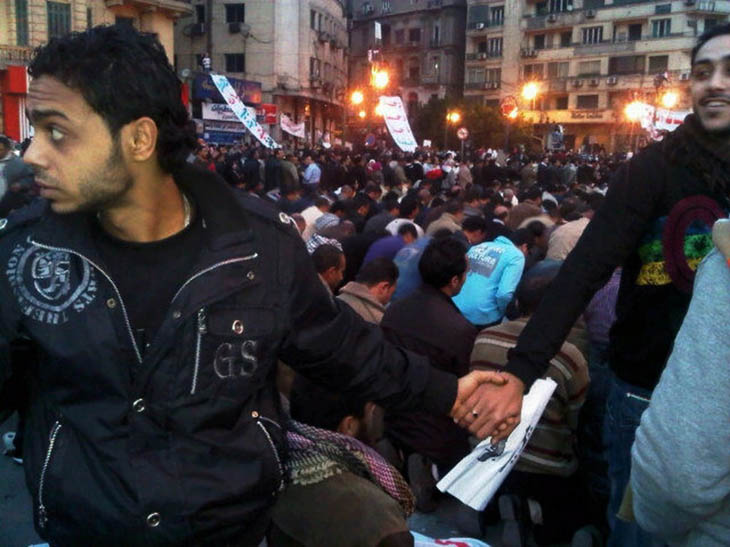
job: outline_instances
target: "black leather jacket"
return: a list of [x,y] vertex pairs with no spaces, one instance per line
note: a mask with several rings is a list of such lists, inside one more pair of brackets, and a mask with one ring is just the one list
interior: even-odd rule
[[420,407],[446,414],[456,396],[456,378],[431,368],[426,360],[385,343],[377,327],[366,325],[345,305],[334,302],[318,280],[305,247],[288,217],[229,188],[215,175],[189,168],[175,179],[193,198],[205,221],[206,242],[193,273],[175,295],[157,335],[143,357],[136,346],[122,298],[93,247],[88,218],[81,214],[56,215],[40,200],[0,225],[0,389],[10,376],[9,343],[22,336],[32,339],[40,349],[39,361],[21,364],[33,379],[25,449],[26,478],[33,497],[36,528],[52,545],[153,545],[258,544],[268,524],[268,511],[283,483],[284,434],[281,429],[279,401],[274,380],[277,359],[282,359],[307,377],[343,392],[358,392],[390,408]]

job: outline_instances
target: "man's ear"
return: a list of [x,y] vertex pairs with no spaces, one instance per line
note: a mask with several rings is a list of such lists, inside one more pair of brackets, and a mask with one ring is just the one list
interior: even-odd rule
[[358,435],[360,427],[360,420],[352,415],[348,415],[343,418],[338,426],[337,431],[339,433],[353,437],[355,437]]
[[141,117],[127,124],[122,128],[121,133],[122,145],[131,160],[137,162],[144,162],[152,158],[156,151],[158,132],[157,124],[149,117]]

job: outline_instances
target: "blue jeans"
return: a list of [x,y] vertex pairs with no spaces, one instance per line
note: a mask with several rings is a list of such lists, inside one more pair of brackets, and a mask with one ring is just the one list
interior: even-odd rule
[[631,458],[630,451],[641,416],[648,406],[651,392],[624,382],[612,374],[611,384],[606,406],[605,437],[609,467],[608,471],[610,483],[610,498],[608,510],[608,519],[611,533],[607,546],[626,547],[647,547],[664,545],[640,528],[636,522],[627,522],[618,518],[617,514],[630,478]]

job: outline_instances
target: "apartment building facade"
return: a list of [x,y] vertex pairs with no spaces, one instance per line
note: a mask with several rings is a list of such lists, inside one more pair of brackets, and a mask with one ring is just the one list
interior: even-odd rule
[[[463,89],[466,6],[466,0],[355,0],[351,2],[350,63],[351,87],[367,87],[370,71],[368,51],[377,48],[391,76],[391,87],[389,92],[400,95],[407,107],[428,102],[432,98],[461,97]],[[374,28],[376,20],[381,26],[382,40],[376,44]]]
[[189,0],[1,0],[0,5],[0,131],[19,142],[30,135],[30,127],[25,117],[25,100],[28,84],[27,67],[33,48],[43,44],[52,38],[100,24],[130,24],[141,30],[156,33],[159,37],[171,61],[173,57],[173,23],[175,19],[192,11]]
[[290,140],[290,136],[279,129],[278,120],[282,112],[296,122],[305,122],[308,139],[312,142],[333,142],[343,127],[343,105],[347,83],[347,20],[343,3],[338,0],[245,0],[193,0],[193,15],[180,20],[176,26],[175,67],[191,82],[193,114],[211,141],[227,142],[244,136],[243,127],[226,113],[211,105],[222,101],[200,63],[206,52],[211,60],[211,71],[227,75],[245,103],[259,110],[259,119],[277,140]]
[[[566,148],[588,151],[627,149],[630,137],[636,130],[623,111],[628,103],[637,100],[656,105],[664,93],[672,91],[680,95],[676,110],[690,109],[689,88],[690,53],[697,37],[705,30],[728,19],[730,2],[725,0],[706,1],[696,0],[549,0],[491,1],[478,0],[469,2],[466,55],[465,94],[468,99],[495,105],[506,95],[516,97],[524,115],[536,124],[535,129],[543,144],[549,147],[556,124],[562,126]],[[537,98],[531,101],[522,100],[520,92],[526,82],[537,82],[539,91]]]

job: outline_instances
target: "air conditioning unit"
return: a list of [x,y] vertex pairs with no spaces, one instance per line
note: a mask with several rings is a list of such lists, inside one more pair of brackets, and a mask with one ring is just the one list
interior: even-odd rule
[[524,57],[532,57],[536,56],[536,53],[534,49],[527,48],[523,48],[522,50],[521,48],[521,56]]
[[688,73],[684,72],[686,73],[681,73],[679,76],[679,80],[682,81],[688,81],[690,78],[690,73]]
[[596,16],[596,10],[594,9],[587,9],[585,13],[586,18],[595,18]]
[[581,79],[575,79],[577,80],[573,80],[573,86],[576,87],[582,87],[583,85],[583,80]]
[[596,78],[594,78],[589,81],[589,85],[595,87],[596,87],[600,84],[600,80]]
[[481,52],[477,54],[477,58],[481,60],[485,60],[489,57],[488,56],[487,52]]
[[552,13],[548,15],[547,20],[549,22],[556,22],[557,20],[557,15],[553,13]]
[[606,83],[609,85],[616,85],[618,82],[618,80],[616,76],[611,76],[607,78]]
[[536,57],[538,53],[538,51],[534,49],[530,49],[528,52],[528,57]]
[[490,84],[490,88],[493,89],[499,89],[500,87],[500,83],[498,82],[491,82]]
[[239,22],[231,22],[233,23],[229,23],[228,27],[229,33],[234,34],[240,33],[241,31],[241,23]]
[[619,42],[626,42],[627,40],[627,33],[623,32],[624,33],[618,33],[617,36],[616,41]]
[[191,36],[201,36],[205,34],[205,24],[203,23],[196,23],[192,25],[191,24],[190,31]]
[[477,22],[475,27],[477,30],[481,30],[485,28],[485,23],[481,22],[478,23]]
[[687,6],[691,6],[695,5],[696,1],[697,0],[685,0],[685,5]]

